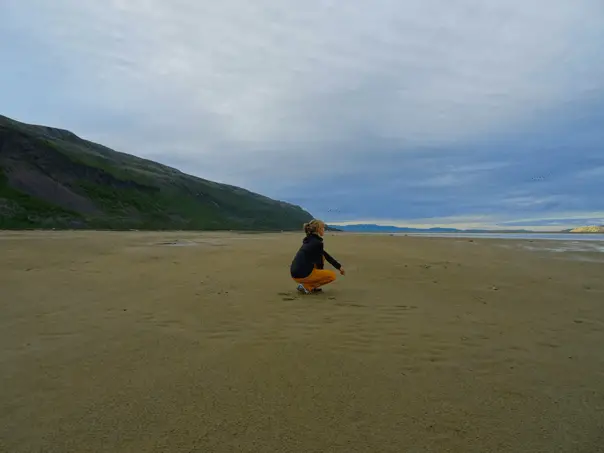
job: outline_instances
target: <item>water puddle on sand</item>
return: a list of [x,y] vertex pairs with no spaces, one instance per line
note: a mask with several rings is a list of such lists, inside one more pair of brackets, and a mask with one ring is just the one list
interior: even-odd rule
[[196,241],[184,240],[174,240],[170,241],[166,241],[154,243],[149,245],[160,246],[179,247],[204,246],[202,245],[217,246],[222,246],[226,245],[221,241],[217,240],[200,240]]
[[162,242],[164,243],[159,243],[154,245],[166,246],[183,247],[194,246],[198,246],[199,244],[192,242]]
[[522,247],[528,250],[543,251],[548,251],[557,253],[572,252],[604,253],[604,246],[600,243],[593,243],[581,242],[577,241],[577,242],[568,243],[564,243],[559,245],[553,246],[535,246],[523,245]]
[[595,242],[577,241],[567,242],[563,242],[559,244],[538,244],[537,240],[534,244],[532,240],[530,245],[525,243],[521,244],[497,244],[501,247],[510,249],[514,248],[536,252],[548,252],[557,255],[557,259],[564,259],[574,261],[580,261],[598,263],[604,263],[604,255],[598,256],[600,254],[604,254],[604,245],[601,241]]
[[563,258],[575,261],[579,261],[595,263],[600,263],[604,264],[604,258],[602,259],[598,259],[590,256],[574,255],[567,255],[563,257]]

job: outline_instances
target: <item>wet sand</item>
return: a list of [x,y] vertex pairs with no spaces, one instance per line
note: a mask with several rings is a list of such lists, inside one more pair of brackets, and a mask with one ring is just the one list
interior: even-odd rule
[[327,234],[326,247],[349,271],[320,295],[298,296],[287,269],[301,238],[299,234],[35,232],[0,233],[0,241],[0,451],[13,453],[158,452],[548,452],[604,452],[604,265],[597,254],[584,253],[585,261],[545,250],[548,243],[519,241],[481,239],[427,238]]

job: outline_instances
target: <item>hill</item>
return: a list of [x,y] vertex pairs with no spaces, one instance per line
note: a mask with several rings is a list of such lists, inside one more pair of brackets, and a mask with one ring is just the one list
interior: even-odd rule
[[602,226],[597,226],[593,225],[595,226],[590,226],[580,227],[569,230],[570,233],[604,233],[604,225]]
[[386,233],[466,233],[529,233],[532,231],[526,230],[493,230],[471,229],[466,230],[462,229],[434,227],[435,228],[414,228],[404,227],[388,226],[372,224],[356,224],[354,225],[338,225],[334,227],[346,232]]
[[0,115],[0,228],[62,228],[223,230],[298,230],[313,217],[301,208],[285,202],[274,200],[238,187],[217,183],[186,174],[176,169],[154,162],[116,151],[81,138],[69,131],[48,127],[22,123]]

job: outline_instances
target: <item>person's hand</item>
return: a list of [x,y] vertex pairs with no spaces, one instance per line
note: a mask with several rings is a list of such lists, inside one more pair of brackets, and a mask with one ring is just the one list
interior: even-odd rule
[[340,272],[341,275],[345,275],[345,271],[344,268],[340,268],[339,272]]

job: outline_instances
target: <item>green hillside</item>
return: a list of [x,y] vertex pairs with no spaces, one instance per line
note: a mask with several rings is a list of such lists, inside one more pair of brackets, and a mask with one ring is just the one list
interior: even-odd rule
[[268,198],[241,188],[217,183],[188,175],[176,169],[116,151],[80,138],[71,132],[55,128],[25,124],[0,116],[0,229],[36,228],[158,229],[209,230],[299,230],[312,216],[298,206]]

